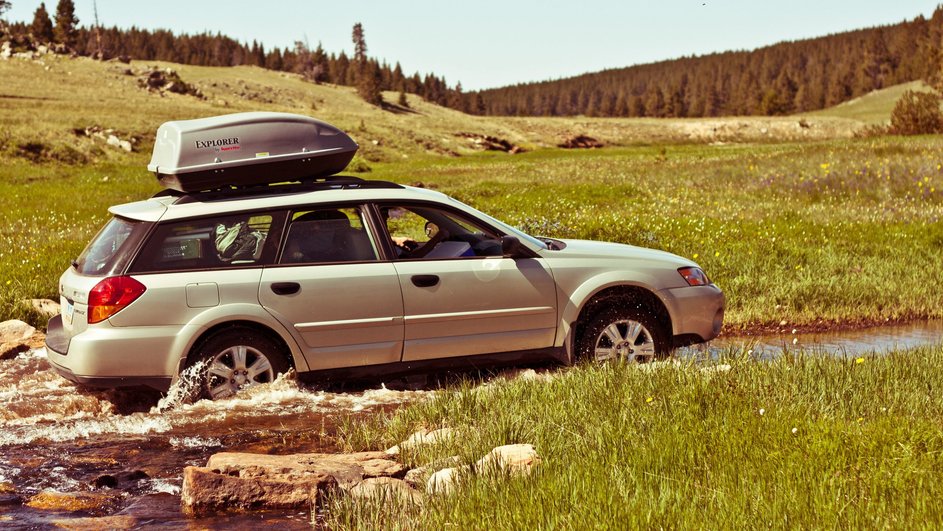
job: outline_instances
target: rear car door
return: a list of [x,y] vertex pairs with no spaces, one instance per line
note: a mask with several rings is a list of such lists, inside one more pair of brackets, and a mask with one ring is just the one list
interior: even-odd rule
[[549,269],[541,258],[509,258],[502,255],[500,235],[481,221],[434,204],[378,204],[379,224],[385,229],[403,296],[405,329],[403,361],[421,360],[548,348],[553,345],[556,331],[556,288]]
[[310,369],[315,370],[400,362],[403,342],[403,302],[396,271],[392,263],[380,261],[376,243],[359,205],[334,207],[314,207],[291,212],[285,239],[277,265],[264,268],[258,296],[262,306],[292,332],[302,350]]

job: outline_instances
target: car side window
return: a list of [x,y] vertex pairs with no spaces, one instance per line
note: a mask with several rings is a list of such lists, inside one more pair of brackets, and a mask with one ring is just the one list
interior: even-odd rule
[[496,234],[465,217],[441,209],[419,206],[380,205],[380,212],[386,226],[397,259],[431,259],[460,258],[503,255],[500,239]]
[[148,240],[132,268],[132,272],[157,272],[179,270],[212,269],[264,264],[264,256],[272,244],[267,245],[273,224],[273,213],[257,213],[224,216],[160,224]]
[[319,263],[327,263],[377,260],[377,252],[365,226],[361,209],[356,207],[346,208],[325,208],[309,210],[301,210],[293,212],[288,228],[285,245],[279,263],[284,264]]

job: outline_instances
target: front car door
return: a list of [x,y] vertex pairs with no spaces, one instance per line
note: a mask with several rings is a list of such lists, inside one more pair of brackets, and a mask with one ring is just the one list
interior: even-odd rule
[[259,293],[260,303],[292,333],[301,348],[311,370],[361,366],[397,362],[401,359],[403,340],[403,304],[397,273],[392,263],[379,261],[378,248],[359,206],[319,207],[293,211],[288,222],[286,237],[277,265],[264,268]]
[[549,269],[541,257],[509,258],[502,255],[500,235],[486,224],[463,213],[436,205],[417,203],[377,204],[378,226],[386,230],[387,248],[393,258],[403,296],[405,328],[403,361],[408,361],[549,348],[554,344],[557,318],[555,285]]

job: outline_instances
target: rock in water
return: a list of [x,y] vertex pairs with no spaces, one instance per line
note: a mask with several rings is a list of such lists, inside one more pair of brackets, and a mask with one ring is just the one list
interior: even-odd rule
[[318,504],[323,493],[340,488],[351,489],[366,478],[401,476],[406,469],[383,452],[364,452],[349,454],[298,454],[281,456],[223,452],[211,456],[206,467],[189,467],[185,468],[181,499],[185,513],[193,515],[226,510],[307,508]]

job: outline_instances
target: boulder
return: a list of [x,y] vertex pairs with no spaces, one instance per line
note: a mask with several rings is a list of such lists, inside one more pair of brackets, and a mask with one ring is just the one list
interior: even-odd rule
[[431,475],[427,481],[426,486],[426,492],[431,495],[447,495],[455,491],[459,482],[468,471],[470,467],[453,467],[440,470]]
[[475,465],[475,470],[479,472],[496,471],[501,471],[516,475],[529,475],[535,466],[539,465],[541,460],[532,444],[513,444],[497,447],[479,460]]
[[385,451],[386,454],[392,456],[398,455],[402,450],[407,449],[444,442],[454,437],[456,433],[450,428],[441,428],[430,431],[424,429],[414,433],[401,443],[390,448]]
[[35,332],[35,328],[24,322],[19,320],[10,320],[0,323],[0,343],[24,343],[32,337]]
[[423,499],[423,494],[410,486],[405,480],[387,477],[367,478],[347,491],[352,498],[386,501],[397,500],[401,502],[416,504],[421,504]]
[[454,467],[461,465],[461,459],[458,455],[447,458],[438,460],[430,464],[422,466],[409,470],[403,478],[405,482],[415,488],[423,488],[426,484],[429,478],[434,472],[443,468]]
[[327,473],[315,474],[308,474],[302,477],[282,477],[268,479],[262,471],[247,470],[245,477],[237,471],[226,470],[222,471],[203,467],[190,467],[184,469],[183,486],[181,494],[182,511],[193,516],[230,510],[276,509],[304,509],[316,503],[322,492],[332,490],[337,485],[334,477]]
[[384,452],[363,452],[348,454],[316,454],[270,455],[225,452],[211,455],[206,467],[189,467],[185,468],[181,498],[185,513],[195,514],[234,509],[285,509],[304,508],[318,504],[322,493],[338,488],[351,489],[366,478],[400,476],[406,472],[404,466],[392,460]]

